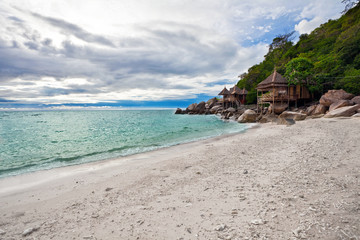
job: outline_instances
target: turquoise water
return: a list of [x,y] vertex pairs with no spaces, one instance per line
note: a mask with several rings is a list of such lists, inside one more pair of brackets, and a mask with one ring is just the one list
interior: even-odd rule
[[235,122],[225,122],[212,115],[175,115],[173,110],[116,110],[112,111],[50,111],[0,112],[0,178],[8,176],[46,169],[108,159],[152,150],[177,144],[232,133],[244,131],[248,125],[239,124]]

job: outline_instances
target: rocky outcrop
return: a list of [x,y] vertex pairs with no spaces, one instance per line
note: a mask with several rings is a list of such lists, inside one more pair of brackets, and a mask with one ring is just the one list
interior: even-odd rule
[[218,101],[216,97],[213,98],[207,101],[206,106],[206,108],[210,109],[213,108]]
[[280,114],[285,111],[288,107],[288,104],[275,104],[275,108],[271,103],[268,109],[269,114],[270,113],[273,113],[273,109],[275,114]]
[[213,106],[210,110],[211,115],[212,114],[216,114],[218,111],[222,111],[222,106],[220,105],[215,105],[217,106]]
[[349,117],[355,114],[360,107],[360,104],[356,104],[358,105],[343,107],[339,108],[329,112],[324,116],[325,118],[342,117]]
[[278,115],[271,114],[268,114],[261,116],[258,121],[260,123],[276,122],[277,122],[278,117],[276,116]]
[[353,104],[360,104],[360,96],[357,96],[353,98],[349,101]]
[[352,116],[352,117],[356,118],[360,118],[360,113],[357,113]]
[[305,112],[308,116],[312,115],[315,110],[317,106],[318,105],[312,105],[308,107],[305,111]]
[[285,111],[279,115],[279,118],[287,119],[291,119],[296,121],[300,121],[305,119],[307,116],[306,114],[297,112],[287,111]]
[[329,111],[333,111],[334,110],[342,107],[354,105],[348,100],[339,100],[339,101],[332,103],[329,108]]
[[184,114],[187,112],[182,110],[183,109],[177,108],[175,112],[175,114]]
[[238,118],[238,122],[241,123],[252,123],[256,121],[257,115],[255,111],[249,109],[247,110]]
[[278,118],[278,120],[276,121],[278,125],[285,125],[289,126],[295,124],[295,120],[291,119],[283,118]]
[[350,100],[355,97],[354,96],[353,94],[348,93],[345,91],[341,89],[342,90],[330,90],[326,93],[320,98],[320,104],[328,107],[332,104],[339,101],[340,100]]
[[190,104],[186,109],[186,112],[194,112],[195,109],[197,105],[197,103],[192,103],[194,104]]
[[311,115],[318,115],[325,114],[327,110],[327,107],[321,104],[317,104],[315,109]]
[[200,103],[196,105],[194,112],[197,114],[203,114],[205,111],[205,104],[207,104],[203,101],[201,102]]

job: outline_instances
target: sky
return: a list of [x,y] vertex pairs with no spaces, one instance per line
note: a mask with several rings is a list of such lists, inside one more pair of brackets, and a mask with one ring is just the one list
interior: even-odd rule
[[344,7],[340,0],[189,0],[33,0],[2,0],[0,7],[0,109],[44,108],[48,109],[87,108],[131,108],[144,107],[167,108],[185,107],[191,103],[206,100],[217,95],[224,87],[231,87],[239,81],[237,76],[247,71],[249,67],[262,61],[273,38],[281,34],[295,31],[296,35],[310,32],[321,24],[331,19],[339,18]]

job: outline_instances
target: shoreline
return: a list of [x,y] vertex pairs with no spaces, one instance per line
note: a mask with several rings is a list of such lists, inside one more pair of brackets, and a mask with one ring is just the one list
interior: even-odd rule
[[[129,158],[136,155],[149,153],[177,146],[179,145],[197,143],[195,142],[200,142],[212,139],[219,139],[239,134],[243,134],[250,130],[250,129],[259,127],[260,125],[257,123],[247,123],[245,128],[239,132],[235,132],[218,135],[202,137],[194,139],[184,141],[172,144],[173,145],[168,145],[160,146],[154,149],[150,150],[146,150],[141,152],[133,153],[128,154],[123,156],[114,157],[103,159],[88,162],[80,163],[76,163],[71,165],[65,166],[55,167],[36,170],[13,175],[5,176],[0,177],[0,195],[1,193],[1,180],[4,179],[15,177],[23,175],[30,175],[39,172],[43,172],[50,171],[54,169],[57,169],[73,167],[91,164],[97,164],[103,162],[113,161],[117,161],[125,158]],[[219,120],[223,121],[225,120],[223,120],[219,118]],[[232,120],[228,120],[226,121],[230,121]]]
[[[358,158],[360,151],[357,146],[360,139],[359,119],[352,118],[338,119],[312,119],[299,122],[289,127],[267,123],[238,134],[221,136],[121,158],[60,168],[0,179],[0,210],[2,214],[0,220],[0,239],[22,238],[22,233],[27,229],[33,229],[29,236],[38,239],[181,239],[252,239],[256,238],[287,239],[309,238],[314,239],[336,239],[344,236],[360,236],[359,213],[356,206],[360,199],[359,169],[360,165]],[[29,185],[29,180],[36,181],[36,185]]]
[[[76,177],[74,176],[90,173],[94,171],[104,171],[112,167],[119,167],[125,164],[131,164],[132,161],[146,161],[152,158],[161,156],[170,153],[179,151],[177,148],[183,149],[189,146],[194,147],[213,142],[219,141],[223,139],[241,134],[245,134],[249,131],[261,127],[261,125],[257,123],[250,123],[248,128],[245,129],[240,132],[236,132],[232,133],[209,137],[205,137],[202,139],[188,141],[169,146],[160,147],[156,149],[123,156],[83,163],[66,166],[23,173],[24,174],[13,175],[0,178],[0,197],[7,192],[15,192],[23,189],[30,188],[46,183],[68,177]],[[8,185],[15,185],[12,183],[21,184],[10,190]],[[32,180],[34,179],[38,180],[35,182]]]

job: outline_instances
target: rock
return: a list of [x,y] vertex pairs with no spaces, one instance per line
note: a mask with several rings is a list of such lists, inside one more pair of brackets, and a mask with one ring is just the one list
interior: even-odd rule
[[[274,113],[276,114],[280,114],[288,108],[288,104],[275,104]],[[273,113],[273,107],[271,103],[268,110],[268,112]]]
[[277,123],[279,125],[285,125],[289,126],[295,124],[295,120],[291,119],[282,118],[278,118]]
[[215,228],[214,230],[217,231],[223,231],[228,227],[226,225],[222,224],[216,227]]
[[360,104],[360,96],[356,96],[349,101],[353,104]]
[[187,108],[186,111],[191,112],[193,112],[195,109],[197,105],[197,103],[192,103],[194,104],[190,104]]
[[335,109],[347,106],[355,105],[353,104],[351,104],[349,100],[339,100],[339,101],[332,103],[329,108],[329,111],[335,110]]
[[321,104],[318,104],[315,109],[312,113],[312,115],[314,115],[325,114],[327,110],[327,107]]
[[277,121],[277,116],[272,114],[266,114],[268,115],[263,115],[259,120],[258,122],[260,123],[275,122]]
[[358,105],[343,107],[339,108],[329,112],[324,116],[325,118],[340,117],[349,117],[355,114],[358,109],[360,108],[360,104],[356,104]]
[[195,111],[196,113],[203,114],[205,111],[205,104],[207,104],[203,101],[196,105],[194,112]]
[[341,89],[342,90],[330,90],[326,93],[320,98],[320,104],[328,107],[333,103],[338,101],[341,100],[350,100],[355,97],[354,96],[353,94],[348,93],[345,91]]
[[26,236],[29,235],[34,232],[38,230],[40,228],[38,227],[31,227],[33,228],[29,228],[23,231],[22,236]]
[[229,107],[231,108],[226,109],[227,112],[233,113],[237,110],[235,108]]
[[360,113],[357,113],[351,116],[355,118],[360,117]]
[[184,114],[185,113],[182,109],[178,108],[177,108],[175,112],[175,114]]
[[256,225],[260,225],[264,224],[264,221],[260,219],[254,219],[256,220],[252,220],[251,223],[251,224]]
[[313,115],[308,118],[310,118],[314,119],[323,117],[325,114],[319,114],[317,115]]
[[312,114],[315,110],[317,106],[318,105],[312,105],[308,107],[305,111],[308,116],[312,115]]
[[248,170],[244,170],[243,173],[244,174],[248,174]]
[[256,121],[257,115],[255,111],[249,109],[247,110],[238,118],[238,122],[241,123],[252,123]]
[[296,121],[300,121],[305,119],[308,116],[305,114],[296,112],[288,111],[284,111],[284,112],[280,114],[279,118],[292,119]]
[[207,103],[209,109],[210,109],[215,106],[215,105],[217,102],[218,101],[216,97],[213,98],[208,100]]
[[218,110],[222,109],[222,106],[218,105],[216,106],[215,106],[210,109],[210,113],[215,114]]
[[1,228],[0,231],[0,235],[5,235],[6,233],[6,231],[2,230]]

